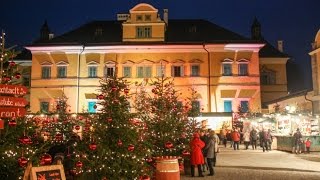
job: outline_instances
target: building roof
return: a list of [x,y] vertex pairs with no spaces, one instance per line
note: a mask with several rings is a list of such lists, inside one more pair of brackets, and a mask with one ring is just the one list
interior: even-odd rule
[[266,44],[265,45],[259,52],[259,56],[263,58],[264,57],[273,58],[280,57],[287,58],[291,57],[287,54],[280,51],[265,40],[262,40],[262,43]]
[[307,93],[312,92],[312,90],[306,89],[301,91],[300,91],[292,93],[291,93],[287,95],[271,101],[263,103],[266,105],[268,105],[272,104],[286,100],[297,97],[301,96],[305,96]]
[[[258,41],[249,39],[206,20],[194,19],[188,19],[184,20],[169,20],[167,29],[166,34],[166,38],[165,42],[122,42],[122,21],[94,21],[83,25],[71,31],[56,37],[50,40],[38,40],[33,43],[32,46],[52,45],[70,45],[83,44],[87,45],[102,44],[108,45],[117,44],[156,44],[199,43],[257,43]],[[96,31],[100,31],[101,33],[96,33]]]

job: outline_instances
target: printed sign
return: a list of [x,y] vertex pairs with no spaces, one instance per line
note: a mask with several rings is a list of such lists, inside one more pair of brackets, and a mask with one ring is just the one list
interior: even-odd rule
[[26,106],[28,102],[23,98],[9,97],[4,96],[0,96],[0,107],[5,106],[21,107],[25,107]]
[[26,110],[24,108],[10,107],[0,107],[0,115],[1,119],[3,117],[11,118],[12,117],[22,117],[26,114]]
[[66,180],[65,174],[64,172],[63,165],[49,165],[51,166],[47,166],[33,167],[31,169],[31,180]]
[[0,129],[4,129],[4,120],[0,119]]
[[23,95],[27,94],[27,87],[19,85],[12,85],[0,84],[0,94],[8,94],[19,95]]

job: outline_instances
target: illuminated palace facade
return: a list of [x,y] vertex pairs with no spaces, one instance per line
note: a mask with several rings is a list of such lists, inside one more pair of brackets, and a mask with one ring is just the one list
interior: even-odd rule
[[127,14],[117,14],[117,20],[111,21],[97,21],[91,22],[71,31],[56,37],[52,37],[46,23],[41,29],[41,38],[27,47],[32,53],[32,69],[30,95],[31,112],[49,112],[55,109],[57,100],[62,97],[62,92],[67,96],[71,113],[95,112],[94,106],[97,102],[96,96],[99,92],[99,79],[107,75],[115,75],[126,78],[131,83],[130,92],[135,92],[134,82],[148,81],[163,74],[166,77],[173,77],[176,89],[182,92],[181,101],[192,93],[187,89],[194,88],[198,93],[198,99],[197,103],[203,112],[237,112],[239,106],[246,110],[254,112],[261,112],[263,103],[287,94],[286,68],[285,67],[288,57],[279,50],[273,47],[262,38],[260,25],[256,19],[252,26],[252,38],[247,38],[205,20],[168,20],[168,9],[164,10],[161,18],[158,10],[149,4],[141,3],[132,8]]

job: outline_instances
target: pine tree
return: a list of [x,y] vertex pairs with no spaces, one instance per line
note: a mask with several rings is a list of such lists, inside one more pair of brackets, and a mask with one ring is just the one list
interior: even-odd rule
[[110,179],[135,179],[144,176],[150,176],[149,164],[146,162],[146,158],[149,157],[150,151],[145,145],[143,134],[143,128],[142,123],[139,122],[130,111],[129,94],[129,83],[122,78],[112,77],[108,77],[100,80],[100,93],[97,97],[99,101],[96,107],[98,111],[96,119],[92,120],[92,126],[93,130],[84,134],[84,141],[90,146],[90,150],[86,152],[86,157],[87,161],[83,162],[86,166],[84,170],[86,172],[93,172],[97,179],[105,178]]
[[162,78],[157,78],[153,81],[150,84],[152,88],[152,94],[149,94],[143,86],[139,85],[139,91],[136,98],[136,108],[138,115],[139,119],[146,123],[147,128],[149,134],[146,136],[152,150],[153,157],[160,156],[180,156],[185,149],[187,148],[188,144],[185,144],[186,140],[186,135],[188,120],[187,113],[188,111],[184,108],[183,104],[179,99],[179,93],[174,89],[174,85],[173,81],[169,78],[160,77]]

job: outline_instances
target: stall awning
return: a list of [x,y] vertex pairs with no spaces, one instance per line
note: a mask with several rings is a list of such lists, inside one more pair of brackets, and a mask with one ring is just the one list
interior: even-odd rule
[[241,89],[239,94],[238,97],[239,98],[252,98],[256,92],[258,90],[254,89]]
[[221,98],[235,98],[236,92],[238,90],[221,90]]

